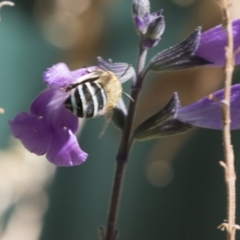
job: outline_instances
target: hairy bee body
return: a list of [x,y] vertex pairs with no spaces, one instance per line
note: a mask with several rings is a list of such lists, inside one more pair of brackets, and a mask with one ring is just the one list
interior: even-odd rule
[[69,96],[65,102],[65,106],[75,115],[82,118],[92,118],[103,115],[109,112],[114,108],[121,97],[122,93],[122,87],[121,83],[115,74],[105,70],[99,69],[94,71],[76,80],[76,82],[69,86],[65,90],[66,92],[71,91]]

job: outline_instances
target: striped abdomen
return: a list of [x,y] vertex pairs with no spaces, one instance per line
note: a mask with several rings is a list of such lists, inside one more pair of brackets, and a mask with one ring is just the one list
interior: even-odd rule
[[65,106],[77,116],[83,118],[92,118],[102,114],[107,102],[107,97],[103,88],[101,84],[96,81],[90,81],[78,85],[72,89],[70,95],[65,102]]

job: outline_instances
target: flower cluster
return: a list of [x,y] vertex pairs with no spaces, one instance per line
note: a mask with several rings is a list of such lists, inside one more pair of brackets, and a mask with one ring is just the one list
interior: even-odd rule
[[148,1],[140,0],[134,0],[133,3],[133,19],[137,32],[140,34],[143,39],[142,43],[142,47],[146,48],[150,48],[156,46],[160,40],[160,38],[163,33],[165,29],[165,24],[164,17],[162,14],[162,10],[152,13],[150,13],[150,5]]
[[[14,120],[9,122],[12,133],[16,138],[20,139],[24,146],[30,151],[38,155],[42,155],[46,154],[47,159],[54,164],[58,166],[74,166],[83,163],[86,159],[88,154],[81,150],[75,135],[78,129],[79,122],[77,117],[65,107],[64,103],[69,96],[69,92],[62,90],[75,83],[78,79],[88,75],[90,71],[101,69],[112,72],[122,83],[130,79],[136,80],[136,74],[134,69],[128,63],[115,63],[98,58],[98,65],[79,69],[71,72],[64,63],[59,63],[48,69],[44,74],[44,80],[48,88],[40,93],[32,103],[29,112],[23,112],[17,115]],[[177,93],[175,93],[167,105],[161,110],[139,125],[134,132],[135,139],[143,140],[170,135],[186,131],[195,127],[199,127],[215,129],[222,129],[221,116],[221,101],[223,98],[223,89],[213,94],[218,101],[211,100],[207,97],[185,107],[181,107]],[[206,65],[224,66],[225,62],[225,58],[224,49],[226,45],[226,34],[220,25],[202,33],[200,26],[188,37],[180,43],[170,48],[156,54],[150,61],[146,68],[145,73],[152,71],[159,71],[174,70]],[[149,2],[144,0],[133,0],[133,18],[136,30],[141,35],[141,47],[146,50],[157,45],[165,28],[165,24],[162,10],[154,13],[150,13],[150,9]],[[232,86],[231,101],[231,129],[240,129],[240,84]],[[112,119],[120,129],[123,128],[124,122],[127,112],[122,98],[117,105]],[[240,45],[240,19],[233,21],[232,25],[234,41],[234,49],[237,50]],[[235,64],[240,64],[240,54],[235,54]]]

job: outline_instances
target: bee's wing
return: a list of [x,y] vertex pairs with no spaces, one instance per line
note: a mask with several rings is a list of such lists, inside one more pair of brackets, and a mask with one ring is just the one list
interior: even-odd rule
[[91,79],[96,80],[96,78],[99,78],[100,76],[98,72],[91,72],[89,73],[84,75],[78,78],[77,78],[75,82],[72,83],[75,84],[80,84],[85,81],[89,81],[87,80],[91,81]]
[[79,85],[85,82],[86,82],[90,81],[88,82],[94,81],[100,77],[100,76],[98,72],[89,72],[89,73],[78,78],[70,85],[65,88],[66,93],[67,92],[75,88]]

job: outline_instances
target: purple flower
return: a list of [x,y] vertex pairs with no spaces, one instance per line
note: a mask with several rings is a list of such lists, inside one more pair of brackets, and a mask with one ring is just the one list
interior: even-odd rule
[[133,0],[132,12],[133,18],[134,23],[136,31],[141,35],[142,39],[141,46],[146,49],[151,48],[155,46],[159,43],[161,35],[162,35],[165,29],[165,23],[164,18],[162,14],[162,10],[152,13],[150,13],[150,5],[148,0]]
[[149,69],[153,71],[157,71],[174,70],[189,68],[203,65],[210,64],[210,62],[197,56],[195,56],[195,52],[199,45],[200,38],[201,34],[201,28],[199,27],[195,29],[195,30],[190,36],[180,43],[174,46],[160,52],[153,57],[150,61],[148,68]]
[[124,63],[114,63],[106,62],[102,59],[98,57],[99,65],[86,68],[82,68],[71,72],[64,63],[59,63],[48,69],[44,75],[44,80],[49,88],[40,93],[32,103],[29,112],[23,112],[17,115],[13,121],[9,121],[12,133],[16,138],[20,139],[24,146],[30,151],[38,155],[42,155],[46,154],[47,159],[54,164],[58,166],[74,166],[82,163],[87,159],[88,154],[81,150],[76,137],[74,134],[77,132],[78,126],[78,118],[63,105],[69,94],[69,92],[65,92],[60,88],[65,88],[76,81],[80,77],[84,78],[91,71],[100,68],[114,72],[119,77],[121,81],[125,81],[133,76],[134,72],[133,68]]
[[[136,139],[141,140],[145,140],[167,136],[182,133],[187,131],[195,127],[199,127],[220,130],[222,130],[221,103],[223,99],[224,93],[223,89],[218,91],[213,94],[215,100],[211,99],[207,96],[196,102],[184,107],[180,107],[180,101],[176,92],[171,99],[164,108],[147,119],[136,128],[134,135]],[[231,92],[231,96],[230,100],[231,104],[231,128],[232,130],[240,128],[240,84],[232,85]]]
[[[201,34],[201,27],[196,28],[194,32],[182,42],[176,45],[156,54],[150,61],[148,69],[154,71],[160,71],[173,70],[184,69],[198,66],[209,65],[220,66],[224,66],[225,62],[225,48],[227,44],[227,38],[226,31],[223,30],[221,25],[219,25]],[[240,19],[233,21],[232,26],[233,26],[234,48],[235,52],[240,46]],[[235,64],[240,64],[240,53],[236,53]]]
[[[222,126],[221,107],[219,101],[211,100],[208,96],[204,98],[187,106],[180,108],[177,113],[176,118],[177,119],[185,123],[187,123],[197,127],[207,128],[219,130],[222,130]],[[240,84],[236,84],[231,87],[231,95],[230,99],[231,107],[231,130],[240,129]],[[213,96],[220,101],[223,100],[224,91],[223,89],[214,93]]]
[[42,155],[46,154],[47,159],[54,164],[58,166],[72,166],[81,164],[85,161],[88,155],[79,147],[75,134],[78,128],[78,118],[73,115],[69,110],[67,110],[63,104],[68,95],[60,90],[59,88],[50,88],[40,93],[31,105],[29,113],[27,112],[23,112],[17,115],[13,121],[9,121],[12,133],[14,137],[19,138],[25,147],[30,151],[38,155]]
[[139,33],[140,34],[145,34],[147,30],[149,24],[151,20],[151,19],[148,18],[152,15],[150,15],[150,4],[148,0],[133,0],[132,10],[133,12],[133,18],[136,29]]
[[[226,32],[223,28],[221,24],[201,34],[199,45],[195,53],[195,55],[200,57],[212,63],[216,66],[224,66],[225,62],[225,47],[227,44],[227,37]],[[238,19],[232,22],[232,26],[234,42],[234,50],[236,51],[240,46],[240,19]],[[240,53],[237,53],[235,59],[235,65],[240,64]]]

